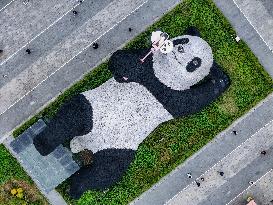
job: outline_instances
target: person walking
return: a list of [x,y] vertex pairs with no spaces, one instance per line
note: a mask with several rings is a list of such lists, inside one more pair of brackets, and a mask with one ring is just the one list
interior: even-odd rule
[[26,53],[28,54],[32,54],[31,53],[30,49],[26,49]]
[[191,173],[187,173],[187,177],[189,178],[193,178],[192,177]]

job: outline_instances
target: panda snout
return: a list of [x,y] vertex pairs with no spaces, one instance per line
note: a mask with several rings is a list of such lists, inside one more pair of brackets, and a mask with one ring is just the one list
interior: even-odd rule
[[185,53],[185,51],[183,47],[184,46],[179,45],[178,48],[178,52],[183,53]]

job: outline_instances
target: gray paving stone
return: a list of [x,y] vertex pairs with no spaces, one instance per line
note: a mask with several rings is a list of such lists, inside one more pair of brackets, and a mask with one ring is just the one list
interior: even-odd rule
[[61,145],[60,145],[51,153],[49,154],[53,156],[57,159],[59,159],[63,157],[67,152],[65,148]]
[[40,134],[46,127],[46,126],[45,122],[41,119],[39,119],[36,123],[31,126],[30,129],[31,129],[33,133],[32,138],[34,138],[34,136]]
[[77,171],[78,171],[80,167],[75,163],[73,163],[69,164],[69,165],[65,167],[65,169],[68,175],[72,175],[73,174]]
[[18,142],[19,142],[26,147],[32,143],[32,139],[31,135],[29,131],[27,131],[23,133],[18,137]]
[[21,143],[19,143],[21,142],[17,140],[16,142],[15,139],[12,143],[11,141],[11,145],[10,145],[13,150],[14,151],[18,154],[24,150],[25,146]]
[[73,160],[71,157],[72,156],[66,155],[64,156],[60,159],[59,160],[60,163],[64,166],[68,165],[69,164],[74,161]]

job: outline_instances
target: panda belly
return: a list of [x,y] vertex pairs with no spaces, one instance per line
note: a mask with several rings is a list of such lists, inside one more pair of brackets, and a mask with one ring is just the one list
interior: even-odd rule
[[161,123],[173,118],[171,114],[167,111],[145,87],[137,83],[119,83],[112,78],[101,86],[95,89],[82,93],[90,103],[93,110],[93,128],[88,134],[76,137],[70,143],[71,150],[75,153],[85,149],[88,149],[95,153],[101,150],[114,148],[117,149],[131,149],[136,150],[141,142]]

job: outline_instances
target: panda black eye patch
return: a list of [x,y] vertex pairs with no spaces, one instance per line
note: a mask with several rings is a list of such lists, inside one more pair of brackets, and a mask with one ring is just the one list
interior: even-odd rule
[[183,38],[179,39],[173,40],[173,44],[176,45],[183,45],[189,43],[189,39],[187,38]]
[[201,66],[202,61],[199,57],[195,57],[187,64],[186,69],[188,72],[193,72],[198,68]]

